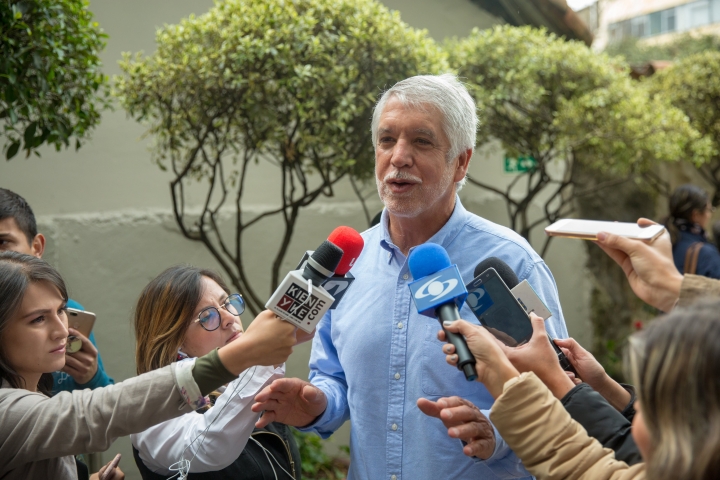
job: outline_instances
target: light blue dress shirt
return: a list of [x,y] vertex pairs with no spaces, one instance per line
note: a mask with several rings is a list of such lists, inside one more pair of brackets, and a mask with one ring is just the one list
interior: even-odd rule
[[[467,381],[460,371],[446,363],[437,335],[440,325],[436,319],[419,315],[414,307],[408,285],[413,279],[408,269],[407,258],[391,241],[387,227],[388,217],[384,210],[380,224],[364,232],[365,247],[351,272],[357,278],[336,310],[332,310],[320,321],[314,340],[310,362],[310,381],[328,396],[327,410],[303,431],[315,431],[326,439],[347,420],[352,419],[349,480],[423,480],[528,478],[529,474],[496,431],[496,447],[492,456],[484,462],[464,456],[461,441],[449,437],[441,421],[423,414],[415,403],[421,397],[436,400],[441,397],[455,395],[468,399],[487,414],[494,400],[481,383]],[[547,266],[525,240],[514,232],[467,212],[457,197],[455,209],[447,223],[428,241],[443,246],[467,283],[472,279],[475,266],[483,259],[494,256],[503,260],[516,272],[520,281],[526,278],[553,313],[546,323],[548,331],[553,337],[567,337],[555,282]],[[466,304],[460,312],[463,319],[478,323]]]

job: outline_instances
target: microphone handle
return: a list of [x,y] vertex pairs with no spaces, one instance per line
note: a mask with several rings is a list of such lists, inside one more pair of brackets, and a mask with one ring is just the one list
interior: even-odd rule
[[[458,357],[457,367],[464,372],[465,376],[468,381],[473,381],[477,379],[477,372],[475,366],[476,362],[474,357],[468,347],[465,339],[462,335],[448,331],[443,327],[447,340],[454,345],[456,353]],[[438,307],[436,311],[438,316],[438,319],[442,325],[444,321],[453,321],[461,319],[455,302],[449,302]]]
[[564,371],[570,372],[574,374],[575,376],[579,378],[577,372],[570,362],[559,347],[555,343],[551,336],[548,333],[548,338],[556,353],[560,364]]

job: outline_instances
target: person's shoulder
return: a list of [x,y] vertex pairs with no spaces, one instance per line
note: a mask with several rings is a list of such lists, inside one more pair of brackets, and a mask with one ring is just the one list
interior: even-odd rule
[[35,405],[50,398],[43,394],[38,392],[34,392],[20,388],[2,387],[4,388],[0,388],[0,409],[7,412],[15,407],[26,408],[31,405]]
[[531,246],[526,239],[511,229],[493,222],[470,212],[468,212],[464,228],[464,232],[470,235],[469,241],[474,243],[476,242],[487,246],[489,241],[491,243],[502,244],[503,250],[509,249],[511,255],[521,255],[533,262],[542,262],[543,260]]

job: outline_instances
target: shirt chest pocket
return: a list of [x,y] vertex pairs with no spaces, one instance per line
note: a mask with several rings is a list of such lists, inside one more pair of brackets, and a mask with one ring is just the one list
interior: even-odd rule
[[461,371],[447,363],[442,348],[445,343],[437,339],[437,333],[440,328],[439,322],[425,325],[425,336],[423,344],[422,367],[422,392],[429,396],[459,396],[464,398],[477,397],[479,385],[475,382],[468,381]]

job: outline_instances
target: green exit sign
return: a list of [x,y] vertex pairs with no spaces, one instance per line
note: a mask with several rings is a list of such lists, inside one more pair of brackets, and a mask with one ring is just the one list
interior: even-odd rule
[[516,158],[508,157],[504,157],[504,173],[514,174],[518,174],[522,173],[531,172],[535,170],[537,166],[537,161],[533,157],[529,156],[521,156]]

